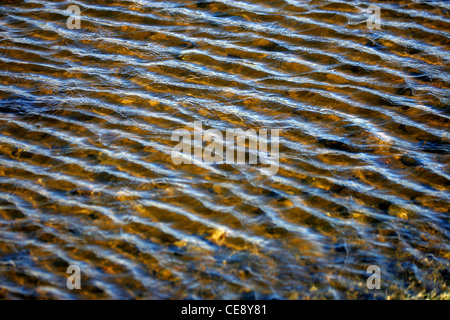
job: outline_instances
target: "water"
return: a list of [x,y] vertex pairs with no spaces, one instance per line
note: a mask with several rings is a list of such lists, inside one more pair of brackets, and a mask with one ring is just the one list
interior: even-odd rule
[[[13,298],[296,299],[449,298],[449,199],[450,3],[445,1],[380,1],[381,29],[368,29],[367,1],[224,0],[212,1],[115,1],[85,0],[79,1],[1,0],[0,13],[0,298]],[[194,121],[202,121],[205,129],[280,129],[280,163],[277,175],[262,175],[260,165],[175,165],[171,159],[173,130],[191,127]],[[66,286],[68,265],[80,266],[82,290],[69,290]],[[81,30],[67,28],[68,8],[72,3],[81,7]],[[381,268],[381,290],[369,290],[366,285],[370,264]]]

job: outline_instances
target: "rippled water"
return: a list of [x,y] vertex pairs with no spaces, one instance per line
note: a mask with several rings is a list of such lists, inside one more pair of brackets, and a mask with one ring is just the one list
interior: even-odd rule
[[[206,1],[83,0],[79,1],[0,0],[0,298],[223,298],[227,299],[392,298],[448,298],[450,250],[449,199],[450,3],[446,1],[374,1],[228,0]],[[173,130],[190,127],[194,121],[203,121],[204,129],[280,129],[280,168],[276,175],[264,176],[259,165],[175,165],[171,159]],[[82,290],[66,289],[67,266],[74,264],[81,268]],[[368,290],[366,267],[377,264],[381,270],[381,290]],[[373,3],[381,7],[381,29],[368,29],[366,8]],[[66,23],[71,3],[81,7],[81,29],[69,29]]]

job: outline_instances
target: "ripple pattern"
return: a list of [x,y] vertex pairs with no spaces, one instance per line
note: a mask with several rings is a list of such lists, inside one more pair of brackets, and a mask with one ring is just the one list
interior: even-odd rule
[[[447,1],[221,0],[76,0],[72,1],[2,0],[0,4],[0,299],[50,298],[65,299],[308,299],[446,298],[449,291],[450,244],[449,200],[450,174],[449,120],[450,116],[450,5]],[[175,165],[171,159],[173,130],[190,127],[194,121],[202,121],[205,129],[280,129],[280,167],[277,175],[265,176],[258,165]],[[67,266],[74,264],[82,268],[82,291],[66,289]],[[382,269],[382,290],[366,289],[367,269],[372,264]],[[374,3],[381,8],[381,30],[366,28],[366,8]],[[81,7],[81,29],[69,29],[66,24],[69,4]]]

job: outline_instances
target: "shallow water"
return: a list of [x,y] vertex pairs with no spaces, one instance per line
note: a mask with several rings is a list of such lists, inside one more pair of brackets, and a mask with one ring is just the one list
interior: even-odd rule
[[[450,2],[441,1],[300,1],[296,0],[140,1],[27,1],[1,0],[0,8],[0,298],[146,298],[301,299],[442,298],[448,296],[449,274],[449,200]],[[277,175],[265,176],[260,165],[175,165],[171,159],[172,131],[190,127],[194,121],[203,121],[204,129],[280,129],[280,167]],[[74,264],[81,268],[82,290],[66,289],[67,267]],[[370,290],[366,287],[367,267],[374,264],[381,268],[381,290]],[[375,2],[381,9],[381,29],[368,29],[366,8]],[[68,29],[66,8],[73,3],[81,8],[81,29]]]

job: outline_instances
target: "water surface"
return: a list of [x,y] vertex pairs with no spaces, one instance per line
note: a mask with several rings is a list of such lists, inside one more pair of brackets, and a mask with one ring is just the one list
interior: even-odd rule
[[[450,253],[449,194],[450,4],[445,1],[355,1],[245,0],[81,1],[2,0],[0,4],[0,298],[241,299],[309,299],[448,298]],[[190,126],[195,121],[203,121],[204,129],[280,129],[280,169],[276,175],[264,176],[259,165],[176,165],[171,161],[172,131]],[[74,263],[82,270],[82,291],[66,289],[66,268]],[[365,10],[371,3],[381,7],[381,30],[367,28]],[[382,289],[368,291],[366,270],[371,264],[381,267]],[[66,24],[71,3],[81,7],[81,29],[69,29]]]

